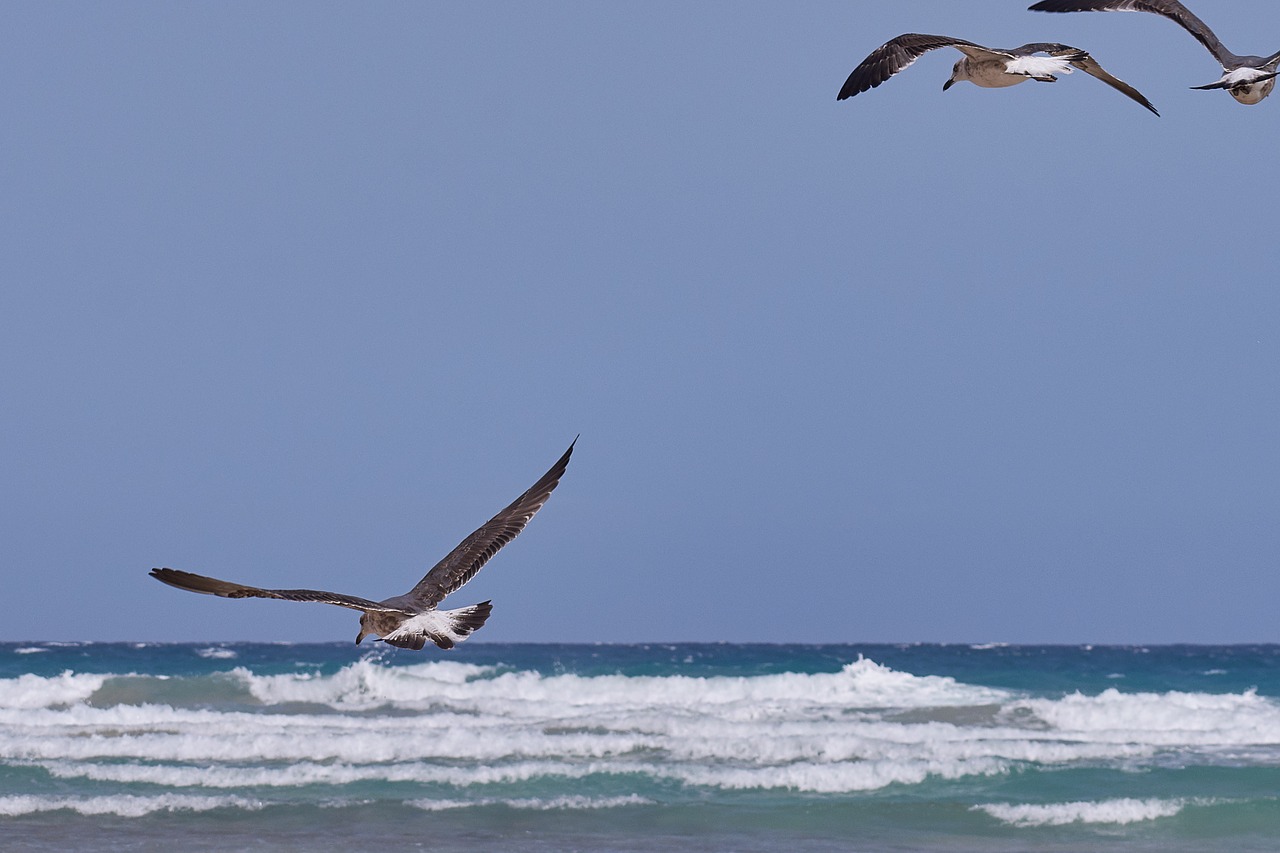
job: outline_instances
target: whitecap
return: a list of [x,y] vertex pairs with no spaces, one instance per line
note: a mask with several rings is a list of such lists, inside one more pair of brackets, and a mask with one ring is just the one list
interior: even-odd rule
[[238,657],[238,653],[232,649],[224,647],[209,647],[196,650],[196,654],[202,658],[211,659],[233,659]]
[[1074,802],[1051,804],[988,804],[973,806],[973,810],[984,812],[1005,823],[1020,827],[1057,826],[1077,823],[1122,825],[1159,819],[1176,815],[1189,803],[1180,799],[1173,800],[1121,798],[1094,802]]
[[46,677],[30,674],[24,674],[15,678],[0,679],[0,709],[33,709],[65,706],[85,701],[90,696],[104,683],[108,676],[96,674],[77,674],[70,671],[65,671],[58,676]]
[[1073,693],[1058,699],[1025,699],[1015,704],[1063,735],[1096,743],[1128,743],[1154,746],[1207,747],[1280,743],[1280,706],[1252,690],[1239,694],[1190,693],[1174,691],[1166,693],[1126,693],[1110,688],[1095,696]]
[[255,810],[264,807],[262,802],[233,796],[195,796],[171,794],[152,796],[121,795],[92,797],[56,797],[21,795],[0,797],[0,816],[17,816],[41,812],[71,811],[84,815],[114,815],[124,817],[139,817],[159,811],[171,812],[184,811],[201,812],[224,808]]
[[340,710],[364,710],[390,705],[414,710],[446,704],[471,712],[491,709],[496,704],[548,703],[576,708],[612,706],[673,708],[742,707],[745,713],[757,714],[763,708],[827,706],[844,710],[858,709],[940,707],[997,703],[1012,697],[1008,691],[962,684],[951,677],[914,675],[896,671],[861,657],[837,673],[784,673],[751,677],[629,676],[613,675],[588,677],[571,674],[544,676],[535,672],[503,672],[497,667],[442,661],[408,666],[386,667],[369,660],[360,660],[329,677],[311,673],[259,676],[242,667],[232,671],[264,705],[305,702],[325,704]]
[[213,703],[165,704],[166,691],[151,691],[133,704],[111,700],[112,686],[92,696],[107,676],[27,677],[0,682],[0,752],[8,762],[46,769],[53,777],[188,789],[289,788],[388,781],[447,785],[460,788],[541,780],[567,782],[595,776],[629,776],[719,790],[780,790],[838,793],[1014,772],[1027,767],[1106,766],[1132,768],[1170,762],[1244,760],[1275,763],[1280,757],[1280,705],[1256,694],[1119,693],[1042,698],[966,684],[942,676],[915,676],[862,658],[835,672],[702,677],[547,674],[447,661],[389,667],[364,659],[327,676],[313,672],[263,676],[241,666],[217,678],[234,680],[237,691],[217,690]]
[[29,654],[44,653],[52,650],[46,647],[31,646],[29,647],[22,647],[16,648],[12,651],[16,654],[24,655]]
[[636,795],[595,798],[577,795],[548,798],[524,798],[502,799],[489,798],[473,800],[435,800],[425,799],[406,801],[408,805],[428,811],[441,811],[499,805],[521,810],[557,811],[609,809],[622,807],[653,804],[652,800]]

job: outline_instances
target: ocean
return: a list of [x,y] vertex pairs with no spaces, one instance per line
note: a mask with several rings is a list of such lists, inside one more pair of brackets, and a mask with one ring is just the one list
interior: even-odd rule
[[473,640],[449,653],[319,644],[0,643],[0,849],[27,851],[160,850],[703,851],[1270,851],[1280,849],[1280,646],[1063,647],[938,645],[573,645],[489,644]]

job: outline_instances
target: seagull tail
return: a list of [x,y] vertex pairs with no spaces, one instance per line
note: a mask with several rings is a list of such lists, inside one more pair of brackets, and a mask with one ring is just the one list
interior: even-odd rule
[[439,612],[441,616],[447,618],[448,630],[430,637],[440,648],[447,649],[464,640],[484,625],[492,609],[491,601],[486,601],[464,608]]
[[398,628],[381,639],[385,642],[401,648],[421,650],[428,640],[443,649],[451,649],[484,625],[492,609],[491,601],[486,601],[468,607],[451,610],[429,610],[408,619]]

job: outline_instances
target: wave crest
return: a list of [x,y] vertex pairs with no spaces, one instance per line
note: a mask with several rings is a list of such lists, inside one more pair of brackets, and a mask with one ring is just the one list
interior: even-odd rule
[[1095,802],[1074,802],[1054,804],[989,804],[974,806],[974,810],[984,812],[1004,823],[1020,827],[1057,826],[1079,823],[1122,825],[1153,820],[1176,815],[1189,803],[1185,800],[1138,799],[1122,798]]

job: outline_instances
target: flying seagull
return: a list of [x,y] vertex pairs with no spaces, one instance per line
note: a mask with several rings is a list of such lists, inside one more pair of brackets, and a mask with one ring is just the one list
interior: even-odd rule
[[1139,91],[1105,71],[1087,52],[1077,48],[1055,43],[1032,43],[1008,50],[989,48],[964,40],[950,37],[912,33],[898,36],[875,50],[850,74],[836,99],[843,100],[880,85],[915,62],[919,57],[932,50],[945,47],[954,47],[965,55],[954,65],[952,75],[943,86],[944,92],[957,82],[967,80],[986,88],[1004,88],[1032,79],[1043,82],[1055,82],[1058,74],[1070,74],[1077,68],[1103,81],[1158,115],[1158,111]]
[[1253,55],[1244,56],[1235,54],[1226,48],[1208,26],[1177,0],[1044,0],[1029,7],[1032,11],[1055,12],[1099,11],[1134,11],[1155,13],[1172,20],[1184,28],[1215,56],[1223,68],[1223,77],[1214,83],[1191,88],[1201,90],[1226,89],[1240,104],[1255,105],[1268,96],[1274,88],[1280,60],[1280,52],[1264,57]]
[[301,589],[286,590],[263,589],[167,568],[153,568],[150,576],[179,589],[230,598],[263,598],[325,603],[362,611],[356,645],[369,635],[377,635],[381,641],[402,648],[421,650],[428,639],[443,649],[449,649],[483,626],[491,611],[490,601],[455,610],[437,610],[438,603],[468,582],[492,556],[519,533],[548,499],[564,472],[573,450],[573,443],[560,459],[525,493],[466,538],[423,577],[408,593],[378,602],[339,593]]

